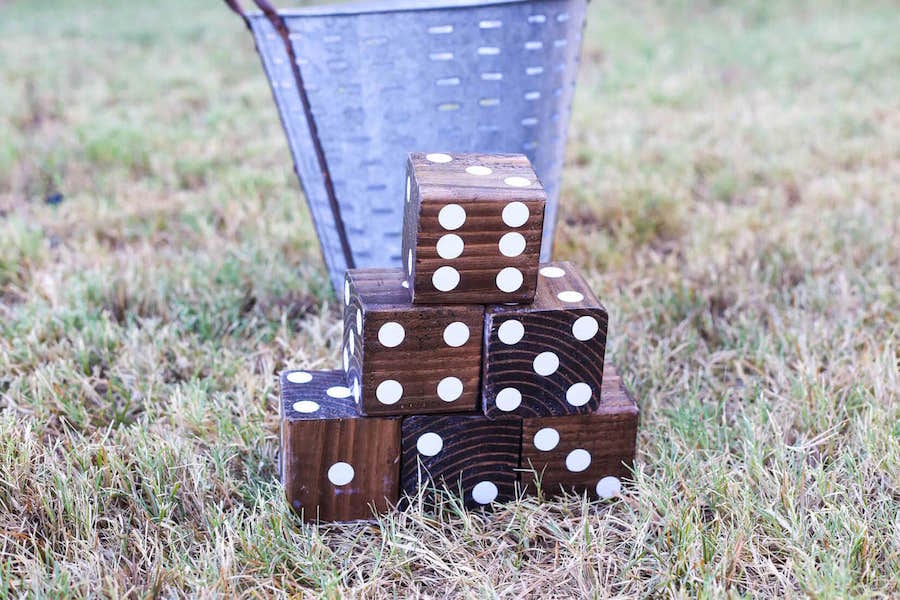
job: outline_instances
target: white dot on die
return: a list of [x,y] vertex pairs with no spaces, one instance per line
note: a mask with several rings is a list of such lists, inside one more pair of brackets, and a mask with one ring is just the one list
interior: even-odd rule
[[437,394],[440,399],[446,402],[452,402],[456,400],[462,395],[463,389],[463,383],[459,378],[450,376],[445,378],[440,381],[437,387]]
[[408,252],[407,265],[407,271],[410,275],[412,274],[413,264],[413,254],[411,248]]
[[416,444],[417,449],[420,454],[427,456],[434,456],[442,450],[443,444],[443,440],[438,434],[431,432],[427,432],[419,437]]
[[469,328],[465,323],[456,321],[450,324],[444,329],[443,338],[447,345],[453,347],[459,347],[465,344],[468,340],[470,336],[470,332]]
[[514,292],[520,288],[524,281],[523,274],[519,269],[512,267],[506,267],[499,272],[496,278],[496,286],[502,291],[508,293]]
[[538,374],[544,376],[548,376],[554,373],[559,366],[559,359],[555,353],[547,351],[541,353],[536,356],[533,362],[534,371]]
[[522,177],[515,176],[511,176],[504,179],[504,183],[509,186],[514,187],[527,187],[532,184],[529,179]]
[[436,251],[441,258],[449,260],[457,258],[463,253],[464,247],[464,243],[461,237],[455,234],[444,234],[438,241],[436,245]]
[[306,414],[315,412],[320,409],[320,405],[313,401],[303,400],[305,401],[299,401],[293,404],[293,411],[300,413],[306,413]]
[[453,290],[459,284],[460,276],[458,272],[455,268],[448,266],[442,266],[435,271],[432,277],[432,283],[437,290],[445,292]]
[[524,335],[524,326],[519,320],[511,319],[502,323],[498,329],[498,336],[501,342],[507,345],[514,345],[520,341]]
[[511,257],[515,257],[520,255],[524,252],[526,245],[526,240],[519,232],[510,232],[503,235],[499,242],[499,250],[504,256]]
[[301,371],[296,371],[288,374],[286,378],[290,383],[300,384],[307,383],[312,380],[312,375],[309,373]]
[[344,386],[334,386],[326,389],[326,394],[332,398],[341,399],[348,398],[351,394],[351,390]]
[[599,480],[596,487],[596,494],[602,499],[608,499],[620,493],[622,486],[620,481],[617,477],[611,476],[606,476]]
[[355,474],[352,466],[345,462],[337,462],[330,467],[327,474],[329,480],[333,485],[342,486],[351,482]]
[[411,181],[409,176],[407,176],[406,181],[406,202],[408,203],[410,200],[411,185]]
[[529,217],[529,209],[524,203],[516,201],[508,204],[504,208],[502,212],[502,220],[507,226],[514,227],[518,227],[526,223]]
[[587,469],[591,461],[591,456],[585,449],[575,449],[568,454],[565,461],[566,467],[570,472],[581,472]]
[[376,396],[379,402],[386,405],[392,405],[399,401],[403,393],[403,387],[397,380],[385,380],[378,385],[376,389]]
[[498,494],[498,490],[495,484],[489,481],[481,481],[473,487],[472,494],[473,500],[478,503],[484,505],[489,504],[495,500]]
[[409,282],[405,280],[401,282],[401,286],[407,289],[409,288]]
[[572,385],[566,392],[566,399],[569,404],[573,406],[579,407],[584,405],[591,399],[592,393],[591,387],[588,384],[581,382]]
[[469,174],[478,176],[482,176],[489,175],[493,172],[491,168],[479,165],[474,165],[466,168],[465,171]]
[[451,162],[453,158],[449,155],[444,153],[431,153],[426,155],[426,158],[429,162],[442,164]]
[[350,290],[349,281],[345,281],[344,292],[344,296],[345,304],[349,306],[350,300]]
[[551,266],[540,268],[539,273],[543,276],[550,278],[559,278],[565,276],[565,272],[562,268]]
[[357,309],[356,317],[356,321],[357,331],[361,336],[362,334],[362,314],[360,309]]
[[543,428],[537,431],[534,436],[533,441],[535,448],[541,451],[549,451],[555,448],[559,444],[560,436],[556,429],[547,427],[549,428]]
[[349,369],[349,363],[348,348],[345,346],[343,350],[342,363],[344,371],[347,372]]
[[378,332],[378,340],[383,346],[391,348],[400,345],[403,341],[405,337],[405,331],[402,325],[396,322],[389,322],[382,325]]
[[508,387],[501,390],[496,396],[495,403],[498,409],[505,412],[510,412],[518,408],[521,403],[522,397],[521,393],[516,388]]
[[352,392],[354,399],[357,404],[359,403],[361,398],[360,393],[360,387],[358,378],[354,377]]
[[449,204],[440,209],[438,216],[438,222],[444,229],[452,231],[460,228],[465,223],[466,217],[466,212],[464,208],[458,204]]
[[597,320],[591,316],[582,316],[575,321],[572,327],[573,336],[580,341],[586,341],[591,339],[596,335],[599,330],[599,325]]
[[561,300],[568,303],[576,303],[580,302],[584,300],[584,295],[576,291],[564,291],[559,293],[557,297]]

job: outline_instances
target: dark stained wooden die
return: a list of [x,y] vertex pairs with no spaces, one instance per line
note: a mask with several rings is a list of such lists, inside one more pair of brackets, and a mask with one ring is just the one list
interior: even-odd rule
[[521,459],[521,478],[526,491],[535,492],[537,477],[543,491],[550,496],[564,490],[606,498],[616,495],[621,487],[621,478],[628,476],[634,461],[639,410],[614,368],[606,367],[599,405],[592,414],[523,419]]
[[542,265],[539,271],[537,290],[533,304],[516,306],[496,305],[487,307],[485,317],[485,345],[483,377],[483,405],[485,414],[491,417],[510,415],[526,417],[592,413],[599,407],[602,384],[608,318],[606,310],[571,264],[561,262]]
[[505,501],[515,498],[521,443],[521,419],[503,419],[491,420],[479,415],[423,415],[403,418],[402,430],[401,489],[412,496],[422,486],[445,486],[453,493],[462,492],[464,504],[469,507],[485,506],[495,501]]
[[383,512],[397,501],[400,458],[400,418],[361,418],[346,382],[346,375],[340,371],[288,371],[281,375],[281,475],[288,504],[307,521],[343,521],[373,518],[375,511]]
[[518,154],[474,154],[412,153],[408,158],[407,190],[402,253],[415,304],[485,304],[507,302],[530,302],[534,296],[544,217],[545,193],[527,158]]
[[354,397],[360,402],[360,411],[367,415],[388,415],[469,412],[476,410],[480,393],[480,373],[484,307],[476,305],[424,306],[411,304],[409,291],[401,269],[359,269],[348,271],[345,279],[344,300],[345,304],[343,362]]

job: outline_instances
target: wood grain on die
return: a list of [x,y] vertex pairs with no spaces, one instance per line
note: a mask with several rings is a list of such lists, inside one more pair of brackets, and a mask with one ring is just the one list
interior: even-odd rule
[[550,495],[563,489],[607,497],[612,487],[618,486],[620,479],[629,475],[629,469],[634,459],[639,410],[613,367],[607,367],[599,407],[591,415],[580,415],[523,419],[522,453],[522,482],[527,491],[535,491],[535,477],[539,478],[543,490]]
[[401,269],[361,269],[347,272],[347,300],[344,321],[346,362],[350,387],[360,399],[361,413],[368,415],[388,415],[469,412],[476,408],[480,394],[480,377],[483,323],[483,306],[476,305],[418,306],[410,303],[408,290],[401,285],[405,280]]
[[490,420],[480,415],[425,415],[404,418],[402,428],[401,490],[413,495],[420,485],[443,484],[452,492],[462,491],[466,506],[482,506],[494,501],[509,500],[515,496],[521,439],[521,419]]
[[541,265],[534,304],[514,306],[497,305],[486,308],[484,339],[483,406],[485,414],[491,417],[510,415],[528,417],[591,413],[599,407],[602,387],[608,317],[606,310],[571,264],[562,262]]
[[451,160],[444,162],[432,162],[427,154],[411,154],[408,161],[408,176],[410,191],[405,211],[402,255],[411,286],[414,304],[530,302],[534,295],[544,216],[545,193],[527,158],[522,155],[498,154],[469,154],[439,155]]
[[361,418],[346,383],[345,374],[340,371],[294,371],[281,374],[281,473],[287,501],[306,521],[342,521],[373,518],[373,511],[383,512],[398,499],[401,420],[394,418]]

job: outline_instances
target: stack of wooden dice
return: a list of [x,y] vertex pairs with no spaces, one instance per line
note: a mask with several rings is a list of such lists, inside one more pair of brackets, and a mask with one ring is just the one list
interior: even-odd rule
[[526,156],[431,153],[409,156],[403,240],[404,269],[358,269],[347,271],[343,292],[344,316],[343,370],[318,372],[289,371],[282,374],[282,477],[289,503],[308,520],[349,520],[369,517],[423,488],[426,494],[437,485],[461,493],[466,506],[475,507],[514,498],[518,491],[552,493],[565,489],[605,497],[615,495],[634,455],[638,410],[613,369],[604,366],[607,326],[606,310],[570,263],[539,264],[545,194]]

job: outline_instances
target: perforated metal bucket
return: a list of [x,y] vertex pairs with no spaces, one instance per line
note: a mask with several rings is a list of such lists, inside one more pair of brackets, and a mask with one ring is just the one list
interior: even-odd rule
[[[549,195],[541,257],[550,259],[567,127],[579,56],[587,0],[470,0],[388,1],[276,11],[261,0],[256,0],[263,12],[243,14],[251,30],[268,76],[335,289],[340,289],[346,268],[400,266],[406,154],[411,151],[522,152],[530,158]],[[226,0],[238,11],[235,0]]]

